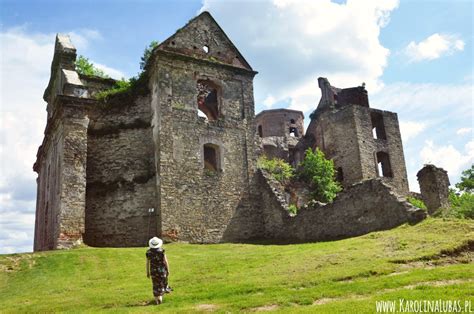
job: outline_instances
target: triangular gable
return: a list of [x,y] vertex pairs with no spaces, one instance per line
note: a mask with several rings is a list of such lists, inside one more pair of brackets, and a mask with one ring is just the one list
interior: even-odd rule
[[186,55],[201,59],[218,62],[253,71],[251,67],[210,14],[211,13],[205,11],[188,22],[185,26],[180,29],[173,35],[160,44],[157,49]]

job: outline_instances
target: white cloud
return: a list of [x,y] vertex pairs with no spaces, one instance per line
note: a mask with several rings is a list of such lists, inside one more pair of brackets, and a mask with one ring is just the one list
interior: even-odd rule
[[406,143],[410,139],[415,137],[419,134],[424,130],[426,129],[427,125],[428,124],[423,122],[409,121],[402,121],[398,124],[400,125],[400,130],[403,142]]
[[376,93],[369,95],[372,107],[388,110],[425,120],[429,117],[439,117],[442,119],[464,117],[472,117],[472,98],[474,91],[474,87],[470,84],[445,85],[430,83],[419,84],[403,82],[388,85]]
[[103,71],[109,76],[114,79],[119,80],[126,77],[126,75],[121,71],[107,66],[93,61],[91,61],[97,68]]
[[437,145],[431,140],[427,140],[420,152],[421,161],[425,164],[433,164],[448,171],[451,183],[452,184],[456,183],[459,176],[462,171],[470,166],[474,161],[474,140],[465,144],[464,148],[464,152],[458,150],[452,145]]
[[471,133],[472,135],[472,131],[473,129],[471,128],[461,128],[457,130],[456,133],[458,135],[463,135]]
[[387,24],[390,13],[399,5],[397,0],[369,1],[348,1],[344,4],[335,3],[328,0],[314,1],[309,0],[245,1],[236,5],[228,2],[215,0],[205,0],[202,10],[209,10],[255,69],[263,74],[256,77],[255,84],[257,109],[262,104],[267,107],[272,104],[290,99],[291,108],[308,112],[315,108],[319,99],[318,76],[326,76],[333,85],[342,87],[357,86],[365,82],[369,90],[373,91],[382,88],[380,78],[384,71],[390,51],[379,42],[380,29]]
[[416,43],[413,41],[409,43],[405,49],[405,53],[410,59],[410,61],[414,62],[426,60],[432,60],[437,59],[443,56],[452,54],[457,51],[461,51],[464,50],[465,43],[458,36],[449,34],[442,34],[436,33],[418,43]]

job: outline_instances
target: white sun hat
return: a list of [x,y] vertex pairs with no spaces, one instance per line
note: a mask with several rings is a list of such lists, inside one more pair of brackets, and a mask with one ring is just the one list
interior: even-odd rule
[[157,249],[155,248],[160,248],[162,246],[163,242],[160,238],[156,237],[154,237],[149,240],[149,247],[152,248]]

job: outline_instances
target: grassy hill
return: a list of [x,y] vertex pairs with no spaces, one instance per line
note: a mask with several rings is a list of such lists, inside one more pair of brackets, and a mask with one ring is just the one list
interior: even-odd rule
[[363,236],[339,241],[288,245],[226,244],[206,245],[172,244],[165,245],[171,268],[170,284],[175,292],[165,296],[165,303],[159,306],[152,305],[151,283],[145,276],[145,248],[104,249],[86,248],[30,254],[0,255],[0,312],[56,312],[61,311],[114,312],[145,312],[152,311],[185,313],[215,311],[219,312],[262,311],[315,313],[322,312],[375,312],[375,301],[404,299],[413,300],[471,300],[474,311],[474,221],[429,219],[415,226],[405,225],[389,231],[376,232]]

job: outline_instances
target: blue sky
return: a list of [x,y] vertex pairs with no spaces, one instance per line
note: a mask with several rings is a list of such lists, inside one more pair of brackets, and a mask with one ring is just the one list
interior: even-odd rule
[[0,1],[0,92],[1,96],[0,119],[0,253],[32,251],[36,189],[36,176],[32,169],[37,148],[41,143],[46,122],[46,105],[41,97],[48,82],[56,32],[68,33],[80,54],[87,57],[113,77],[131,77],[139,71],[139,61],[145,47],[153,40],[163,41],[203,9],[210,12],[255,70],[260,71],[255,80],[255,96],[256,112],[264,109],[286,107],[303,111],[307,118],[319,101],[318,76],[325,76],[336,87],[350,87],[366,83],[372,107],[398,112],[411,190],[417,191],[416,172],[426,163],[433,163],[448,170],[452,184],[458,182],[460,172],[470,166],[474,159],[473,118],[473,5],[471,1],[364,0],[354,1],[305,0],[189,1],[51,1]]

